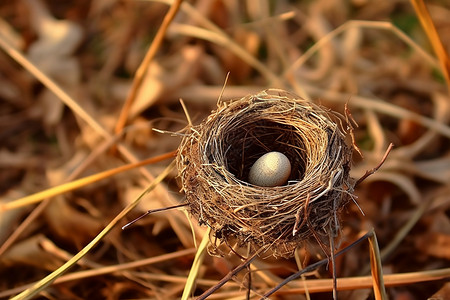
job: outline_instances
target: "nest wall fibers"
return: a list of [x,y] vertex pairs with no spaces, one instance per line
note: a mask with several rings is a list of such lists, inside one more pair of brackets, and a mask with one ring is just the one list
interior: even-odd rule
[[[276,256],[291,257],[296,247],[311,238],[327,241],[330,234],[335,235],[339,228],[339,212],[353,194],[354,181],[349,177],[352,149],[345,142],[346,135],[341,125],[341,120],[336,114],[286,91],[270,89],[229,102],[219,102],[217,109],[199,125],[191,127],[181,143],[178,153],[177,161],[182,187],[189,205],[189,212],[201,223],[211,227],[213,236],[216,241],[243,246],[249,244],[255,250],[264,247],[265,252]],[[271,187],[262,187],[248,183],[248,176],[250,168],[259,157],[270,151],[277,151],[286,155],[291,163],[292,169],[287,185]]]

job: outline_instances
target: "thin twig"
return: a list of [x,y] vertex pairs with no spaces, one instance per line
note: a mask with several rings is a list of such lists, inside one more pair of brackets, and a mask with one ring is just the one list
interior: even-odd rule
[[384,282],[380,253],[380,252],[375,232],[368,238],[369,244],[370,257],[371,265],[371,270],[373,286],[374,295],[376,300],[386,300],[387,298]]
[[218,105],[222,100],[222,96],[223,98],[224,91],[229,79],[230,73],[231,72],[227,72],[224,83],[223,85],[217,101]]
[[252,278],[250,264],[248,264],[246,268],[247,268],[248,276],[248,282],[247,286],[248,286],[246,295],[246,299],[249,300],[250,300],[251,291],[252,283]]
[[333,286],[333,300],[337,300],[337,277],[336,270],[335,253],[335,249],[334,238],[332,232],[332,224],[330,221],[329,225],[330,231],[329,237],[330,241],[331,254],[330,259],[331,259]]
[[393,147],[394,146],[393,143],[390,143],[390,144],[384,155],[381,160],[379,164],[374,168],[370,170],[366,171],[366,173],[360,178],[359,178],[355,184],[355,188],[357,186],[368,177],[376,172],[383,164],[387,158]]
[[214,286],[209,289],[199,296],[196,300],[203,300],[205,299],[212,294],[230,280],[237,274],[242,270],[248,266],[257,256],[257,255],[265,250],[265,249],[266,248],[262,247],[251,256],[241,263],[241,264],[231,271]]
[[347,125],[349,126],[350,130],[350,134],[353,148],[358,152],[362,159],[364,157],[360,149],[356,143],[354,132],[354,128],[353,125],[357,126],[355,127],[359,127],[359,126],[353,117],[348,107],[348,100],[345,104],[345,114]]
[[188,122],[188,126],[191,127],[193,126],[193,124],[188,111],[186,106],[182,98],[179,99],[179,100],[186,117],[186,118]]
[[150,214],[173,209],[188,206],[186,205],[190,205],[188,203],[184,203],[182,204],[176,205],[168,207],[161,208],[157,209],[149,210],[143,214],[131,221],[122,227],[121,229],[124,230],[128,228],[133,224]]

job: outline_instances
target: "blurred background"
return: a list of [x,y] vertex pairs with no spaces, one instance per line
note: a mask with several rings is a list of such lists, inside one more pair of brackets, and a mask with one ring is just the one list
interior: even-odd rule
[[[356,189],[357,203],[349,203],[342,217],[341,249],[374,227],[382,252],[384,273],[395,275],[413,271],[415,278],[426,278],[427,272],[450,268],[450,163],[449,140],[450,98],[445,78],[411,3],[405,0],[361,0],[271,1],[205,0],[185,1],[167,30],[161,46],[148,67],[126,118],[125,127],[115,136],[114,130],[139,68],[172,2],[168,0],[149,1],[87,0],[73,1],[20,0],[0,2],[0,149],[0,298],[8,298],[55,270],[84,247],[169,164],[168,160],[116,175],[34,204],[8,208],[5,204],[46,189],[123,165],[176,150],[180,141],[178,133],[189,124],[179,100],[183,99],[193,124],[198,124],[215,108],[229,72],[222,99],[240,98],[267,88],[282,88],[343,114],[346,102],[359,127],[355,129],[355,139],[365,158],[355,152],[351,176],[357,179],[379,163],[390,142],[395,145],[384,166]],[[125,231],[115,228],[70,271],[73,277],[65,277],[40,293],[41,299],[176,299],[180,297],[195,254],[194,231],[198,243],[205,230],[180,209],[151,215]],[[298,269],[295,260],[276,259],[256,260],[252,268],[252,299],[256,299]],[[176,170],[172,170],[163,183],[141,200],[137,208],[121,221],[121,226],[147,210],[183,203]],[[450,296],[450,287],[443,279],[429,282],[410,283],[386,288],[391,300],[425,299],[440,294]],[[198,278],[196,296],[213,285],[241,262],[237,256],[206,257]],[[369,250],[366,242],[336,260],[338,278],[369,275]],[[448,54],[450,47],[450,4],[443,0],[427,1],[427,7]],[[245,299],[248,274],[244,270],[209,299]],[[270,299],[330,299],[330,292],[300,294],[296,289],[304,287],[301,280],[295,280]],[[31,65],[48,76],[75,102],[63,101],[28,71]],[[353,289],[339,293],[339,299],[373,299],[372,290],[355,284]],[[299,252],[307,265],[324,257],[319,246],[313,243]],[[324,268],[307,275],[306,279],[331,278],[331,270]],[[129,262],[143,262],[135,268],[119,268]],[[25,64],[9,49],[15,49],[24,54]],[[145,258],[161,258],[150,264]]]

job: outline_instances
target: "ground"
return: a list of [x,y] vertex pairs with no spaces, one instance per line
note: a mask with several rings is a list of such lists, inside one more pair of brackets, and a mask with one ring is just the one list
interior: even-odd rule
[[[152,214],[124,230],[119,228],[145,211],[183,203],[184,199],[176,169],[170,163],[188,123],[198,124],[215,109],[219,97],[225,100],[243,97],[267,88],[279,88],[288,90],[346,116],[345,103],[358,126],[354,130],[355,143],[361,150],[363,158],[354,150],[350,176],[356,179],[379,164],[390,142],[395,145],[382,167],[356,187],[354,200],[348,203],[341,216],[340,250],[374,227],[379,242],[387,292],[391,299],[425,299],[434,295],[449,295],[450,257],[450,98],[445,68],[450,48],[450,7],[447,1],[427,1],[427,7],[443,46],[444,55],[435,54],[436,37],[423,29],[411,2],[383,0],[252,1],[214,0],[185,1],[167,29],[153,58],[146,56],[169,9],[169,1],[124,1],[110,0],[84,1],[25,0],[0,2],[0,270],[0,299],[16,295],[53,272],[75,255],[81,259],[37,296],[43,299],[176,299],[181,297],[198,246],[206,230],[180,208]],[[371,287],[349,277],[370,275],[368,245],[367,241],[336,259],[336,273],[341,283],[350,285],[350,291],[339,292],[339,299],[373,299]],[[296,260],[267,258],[252,263],[251,298],[256,299],[299,269]],[[270,299],[330,299],[331,269],[323,267],[306,275],[310,294],[298,290],[305,285],[301,279],[292,281]],[[204,256],[193,292],[197,296],[214,285],[242,261],[232,253],[225,257]],[[246,268],[223,287],[211,295],[209,299],[244,299],[248,289],[248,272]],[[325,257],[321,247],[312,241],[304,248],[299,248],[298,253],[304,264],[311,264]],[[141,167],[115,174],[103,172],[167,153],[166,157]],[[123,218],[121,214],[159,175],[163,181],[140,200],[137,206]],[[80,251],[104,229],[109,232],[85,253]],[[35,195],[40,192],[68,183],[68,190],[61,193]],[[104,173],[103,179],[78,184],[78,179]],[[406,272],[411,276],[392,286]],[[129,109],[124,106],[127,98],[133,100]],[[119,224],[109,230],[110,221]]]

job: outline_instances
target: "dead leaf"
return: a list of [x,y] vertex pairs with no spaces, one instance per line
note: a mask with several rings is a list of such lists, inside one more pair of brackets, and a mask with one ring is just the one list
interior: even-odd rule
[[435,232],[431,232],[420,236],[417,236],[415,242],[416,247],[426,254],[444,259],[450,260],[450,235],[448,234],[439,233]]
[[35,267],[41,269],[52,271],[63,263],[63,261],[52,254],[45,251],[41,248],[41,243],[47,239],[44,235],[40,234],[33,236],[18,243],[11,247],[8,251],[3,254],[0,263],[3,267],[15,265],[22,264]]
[[450,282],[448,282],[444,284],[444,285],[441,289],[428,298],[428,300],[443,300],[450,299]]
[[53,199],[47,208],[45,214],[47,218],[47,222],[53,233],[57,235],[60,239],[74,245],[80,249],[86,245],[101,229],[103,224],[100,220],[96,219],[85,213],[78,211],[68,204],[66,200],[59,196],[58,199]]
[[[25,0],[30,9],[31,20],[38,39],[31,44],[28,50],[28,58],[42,71],[48,75],[63,87],[69,93],[73,93],[80,81],[81,77],[81,71],[77,60],[72,55],[79,45],[83,37],[83,33],[81,27],[77,24],[71,21],[55,19],[40,0]],[[55,124],[61,120],[64,106],[60,100],[52,93],[45,89],[39,96],[41,110],[41,115],[47,125],[51,125]]]

